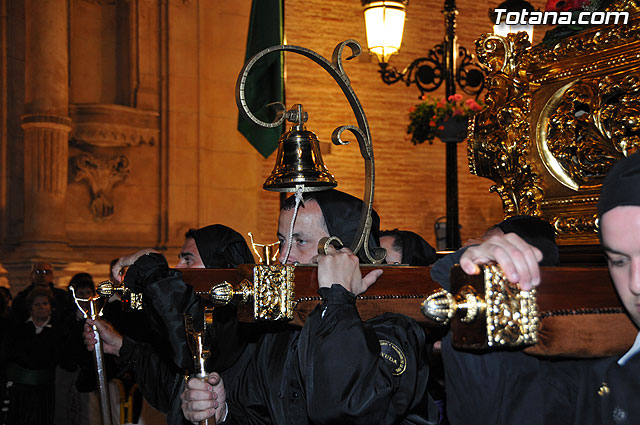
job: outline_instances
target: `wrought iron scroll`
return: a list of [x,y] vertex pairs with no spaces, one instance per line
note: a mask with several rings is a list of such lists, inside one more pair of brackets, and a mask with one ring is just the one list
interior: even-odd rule
[[349,60],[361,55],[361,46],[356,40],[350,39],[338,44],[334,49],[331,62],[313,51],[302,47],[291,45],[280,45],[270,47],[259,52],[247,61],[239,74],[236,86],[236,103],[242,116],[260,126],[267,128],[272,128],[281,125],[286,118],[285,114],[286,106],[280,102],[276,102],[269,105],[276,111],[276,116],[271,123],[264,122],[256,117],[250,110],[247,104],[245,94],[245,88],[247,77],[252,68],[262,57],[274,52],[293,52],[309,58],[328,72],[338,84],[348,101],[356,117],[358,126],[347,125],[336,128],[332,135],[332,142],[337,145],[349,144],[340,137],[346,129],[354,134],[358,142],[361,154],[365,163],[365,182],[364,201],[365,207],[362,211],[355,239],[349,248],[356,254],[363,248],[366,257],[372,263],[381,263],[385,256],[384,250],[379,248],[369,248],[368,243],[372,220],[371,215],[373,202],[375,178],[375,166],[369,125],[361,104],[355,93],[345,72],[342,63],[343,50],[348,46],[351,50],[351,55],[345,59]]

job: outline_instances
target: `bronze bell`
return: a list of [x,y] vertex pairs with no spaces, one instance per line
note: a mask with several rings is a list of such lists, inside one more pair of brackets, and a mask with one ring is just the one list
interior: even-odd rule
[[302,124],[308,120],[308,114],[302,110],[302,105],[297,104],[284,115],[288,121],[295,123],[290,130],[282,135],[279,140],[275,166],[271,174],[266,180],[263,186],[265,190],[281,192],[295,192],[300,186],[304,192],[327,190],[337,186],[337,182],[332,174],[327,169],[323,162],[317,137]]

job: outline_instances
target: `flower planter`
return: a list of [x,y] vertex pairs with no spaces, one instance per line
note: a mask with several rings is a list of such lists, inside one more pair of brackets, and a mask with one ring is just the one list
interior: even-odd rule
[[447,121],[438,121],[436,127],[435,134],[442,142],[449,143],[459,143],[466,139],[467,135],[467,117],[465,116],[458,115],[450,117]]

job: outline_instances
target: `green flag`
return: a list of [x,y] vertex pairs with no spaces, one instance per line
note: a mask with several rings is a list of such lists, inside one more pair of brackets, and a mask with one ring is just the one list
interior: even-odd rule
[[[276,114],[267,105],[273,102],[284,102],[283,67],[283,52],[274,52],[261,58],[252,68],[246,80],[245,93],[247,104],[252,113],[262,121],[271,122]],[[283,44],[283,0],[253,0],[247,42],[245,61],[260,51],[268,47]],[[282,132],[283,125],[273,128],[263,128],[239,116],[238,123],[238,129],[257,150],[266,158],[277,148],[278,140]]]

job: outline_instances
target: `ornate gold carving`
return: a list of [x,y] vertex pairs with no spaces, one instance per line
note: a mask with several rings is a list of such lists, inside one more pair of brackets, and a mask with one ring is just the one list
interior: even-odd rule
[[597,185],[611,166],[618,160],[637,149],[640,135],[640,126],[637,121],[640,117],[640,73],[636,72],[630,75],[626,75],[618,82],[619,77],[610,76],[600,79],[589,79],[579,80],[559,89],[546,104],[538,120],[537,133],[538,148],[547,169],[562,184],[576,191],[585,186]]
[[78,182],[86,179],[90,189],[91,198],[90,209],[95,218],[101,220],[110,218],[114,212],[114,206],[111,200],[111,191],[116,184],[126,178],[130,172],[129,167],[129,161],[127,157],[123,155],[110,158],[98,158],[87,153],[83,153],[73,158],[71,171],[74,181]]
[[485,83],[488,89],[485,98],[486,108],[474,116],[470,128],[468,142],[468,159],[471,173],[492,179],[496,183],[489,190],[498,193],[502,201],[505,215],[509,216],[518,214],[541,215],[540,204],[543,197],[543,191],[539,184],[539,177],[527,159],[531,147],[529,121],[531,106],[530,86],[526,73],[530,58],[527,51],[529,44],[526,34],[522,33],[505,38],[493,35],[484,35],[476,42],[479,62],[490,71]]
[[447,324],[452,319],[468,325],[478,320],[486,325],[486,340],[482,346],[487,347],[499,346],[512,347],[535,344],[537,340],[537,331],[539,322],[535,290],[527,291],[521,291],[518,287],[507,280],[499,266],[495,265],[485,265],[481,267],[483,275],[483,287],[477,290],[471,285],[464,285],[455,296],[443,289],[433,291],[421,305],[421,311],[429,319],[442,324]]
[[542,44],[530,49],[524,36],[503,38],[487,34],[476,41],[479,61],[490,71],[487,78],[487,107],[471,121],[468,154],[471,172],[496,182],[490,190],[497,192],[501,198],[505,217],[522,214],[544,217],[555,226],[560,244],[597,244],[595,217],[599,189],[605,174],[614,163],[637,150],[640,144],[640,23],[640,0],[628,0],[611,3],[610,10],[631,12],[628,24],[594,26],[559,41],[553,48]]
[[209,299],[216,305],[226,305],[234,299],[242,303],[249,303],[253,298],[254,320],[292,320],[295,296],[294,285],[294,266],[284,265],[256,265],[253,270],[254,279],[253,283],[245,279],[235,288],[226,281],[213,286],[209,292]]
[[483,266],[485,286],[485,299],[487,315],[487,341],[489,346],[517,346],[535,344],[537,340],[537,330],[539,321],[537,316],[536,291],[521,291],[518,287],[507,280],[499,266],[495,265]]
[[591,233],[595,235],[597,231],[597,224],[596,226],[597,217],[596,213],[588,216],[554,216],[550,222],[559,235],[566,234],[572,234]]
[[[640,41],[640,22],[632,22],[628,25],[619,25],[603,31],[600,27],[585,31],[577,36],[569,37],[559,43],[552,50],[541,45],[532,51],[532,62],[540,65],[549,66],[556,62],[574,58],[590,53],[595,54],[604,47],[613,48]],[[532,81],[540,82],[560,78],[564,78],[574,75],[581,75],[581,71],[594,71],[607,65],[624,65],[626,59],[606,57],[604,62],[590,64],[576,63],[574,67],[562,70],[556,68],[551,74],[544,77],[536,74]]]
[[254,304],[254,316],[257,319],[268,320],[291,320],[293,317],[293,301],[295,296],[294,289],[294,267],[287,265],[256,265],[254,268],[254,284],[253,288]]
[[70,106],[70,112],[73,122],[73,127],[71,137],[78,142],[101,147],[120,147],[137,146],[141,144],[154,145],[159,137],[159,113],[117,105],[93,104],[80,104]]

